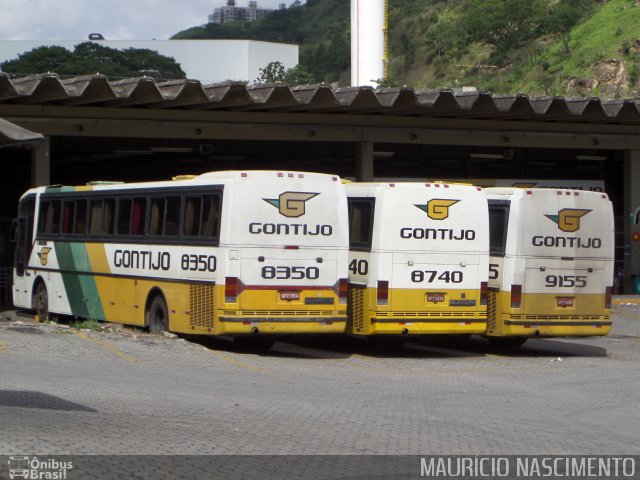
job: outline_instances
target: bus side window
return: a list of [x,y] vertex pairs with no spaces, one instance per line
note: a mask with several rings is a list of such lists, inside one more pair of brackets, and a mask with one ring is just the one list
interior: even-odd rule
[[84,235],[86,232],[87,203],[86,200],[77,200],[75,208],[75,218],[73,230],[73,234]]
[[201,197],[186,197],[185,200],[184,216],[183,229],[183,234],[186,236],[198,236],[199,232],[201,213]]
[[375,199],[371,198],[348,198],[349,234],[350,248],[370,251],[372,244],[373,222],[373,218],[375,203]]
[[490,255],[504,256],[505,254],[508,225],[509,209],[509,205],[502,203],[493,203],[489,200],[489,222],[490,244]]
[[103,234],[107,235],[111,235],[114,233],[115,205],[115,199],[105,199],[103,207],[103,219],[102,230]]
[[203,198],[204,202],[203,207],[203,216],[201,232],[201,236],[214,237],[218,237],[218,230],[220,206],[220,197],[217,195],[208,195]]
[[131,229],[130,234],[138,236],[143,235],[144,231],[145,220],[146,214],[146,198],[142,197],[140,198],[135,198],[133,201],[133,206],[131,218]]
[[76,205],[74,200],[64,200],[63,213],[62,229],[61,233],[66,234],[72,234],[73,221],[75,217],[75,209]]
[[43,199],[40,203],[40,206],[38,220],[37,234],[41,234],[46,232],[46,225],[47,221],[46,221],[48,214],[49,210],[51,207],[51,202]]
[[60,230],[60,224],[61,202],[60,200],[53,200],[48,203],[48,207],[44,213],[45,217],[44,222],[44,233],[49,234],[58,234]]
[[162,235],[164,230],[165,208],[165,198],[155,198],[151,200],[150,212],[149,229],[149,235]]
[[115,199],[106,199],[104,200],[91,200],[90,210],[89,231],[90,235],[99,236],[109,235],[113,234],[114,226],[114,221]]
[[164,231],[164,236],[178,236],[178,231],[180,208],[180,197],[168,197],[166,205],[166,219]]
[[118,199],[117,235],[128,235],[130,232],[130,227],[132,204],[132,199]]

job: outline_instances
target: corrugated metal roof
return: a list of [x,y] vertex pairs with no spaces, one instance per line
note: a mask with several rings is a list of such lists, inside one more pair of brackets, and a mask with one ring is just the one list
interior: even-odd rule
[[159,81],[146,77],[112,81],[100,74],[63,79],[50,73],[14,79],[0,71],[0,103],[7,104],[98,106],[124,108],[135,108],[291,112],[397,115],[404,116],[462,118],[480,118],[496,120],[558,121],[573,123],[611,123],[640,124],[640,103],[631,99],[605,100],[597,98],[533,97],[522,94],[506,95],[480,91],[459,93],[446,89],[435,91],[416,91],[408,87],[394,88],[348,87],[333,88],[327,85],[290,86],[282,84],[247,85],[235,83],[225,83],[205,85],[195,80],[181,80]]

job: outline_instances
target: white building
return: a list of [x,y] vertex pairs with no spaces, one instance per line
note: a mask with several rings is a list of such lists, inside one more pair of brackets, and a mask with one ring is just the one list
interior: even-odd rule
[[[130,48],[151,50],[168,57],[173,57],[190,79],[198,80],[205,84],[231,80],[252,82],[259,77],[261,68],[265,67],[268,63],[277,61],[282,63],[286,69],[295,67],[298,63],[299,45],[247,40],[97,40],[100,45],[114,49],[123,50]],[[73,52],[75,46],[89,40],[70,40],[66,41],[0,41],[0,63],[15,59],[20,55],[42,46],[61,46]]]

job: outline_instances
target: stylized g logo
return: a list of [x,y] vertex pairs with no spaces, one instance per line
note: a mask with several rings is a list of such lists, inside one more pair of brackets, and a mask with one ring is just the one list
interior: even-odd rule
[[49,247],[43,247],[39,253],[38,254],[39,260],[40,258],[41,265],[46,266],[48,261],[48,254],[52,249]]
[[285,192],[280,194],[278,199],[262,199],[279,209],[279,213],[286,217],[293,218],[299,217],[305,214],[305,202],[319,194],[320,193],[300,192]]
[[557,215],[544,215],[558,225],[559,229],[565,232],[574,232],[580,229],[580,218],[593,210],[585,209],[561,209]]
[[416,207],[427,213],[428,217],[434,220],[442,220],[448,218],[449,214],[449,207],[459,202],[459,200],[443,199],[432,199],[425,205],[421,205],[415,204]]

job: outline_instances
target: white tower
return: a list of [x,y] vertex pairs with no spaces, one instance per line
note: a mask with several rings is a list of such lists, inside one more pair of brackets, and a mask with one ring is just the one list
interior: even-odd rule
[[351,0],[351,86],[363,86],[368,85],[377,86],[376,80],[384,78],[385,74],[385,54],[386,22],[385,18],[386,0]]

